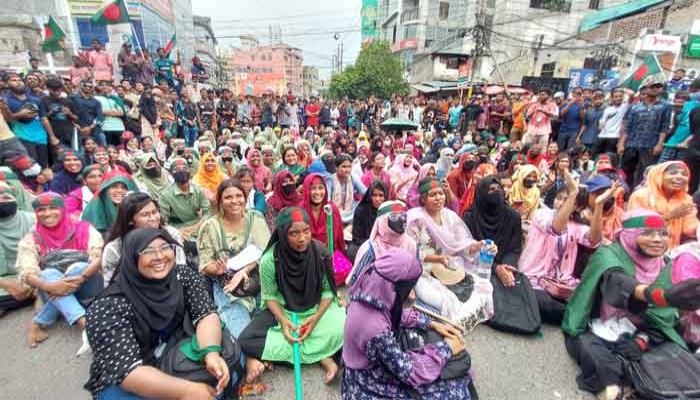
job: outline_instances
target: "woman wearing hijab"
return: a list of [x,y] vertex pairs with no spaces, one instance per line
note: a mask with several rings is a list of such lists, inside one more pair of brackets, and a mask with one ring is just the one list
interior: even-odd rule
[[247,166],[255,173],[255,185],[256,189],[264,193],[269,192],[272,188],[272,182],[273,178],[271,170],[262,163],[262,154],[259,149],[250,148],[246,156]]
[[291,172],[284,170],[275,175],[273,186],[273,193],[267,200],[267,205],[265,214],[265,218],[268,225],[274,232],[276,216],[287,207],[298,207],[302,205],[303,199],[297,190],[297,186]]
[[29,347],[35,347],[48,337],[45,328],[53,324],[62,315],[70,325],[77,324],[81,329],[85,329],[85,310],[82,306],[98,294],[103,286],[100,270],[100,257],[103,246],[102,236],[89,223],[81,221],[75,222],[67,215],[63,199],[59,194],[47,192],[36,197],[32,204],[35,210],[37,222],[33,232],[27,234],[18,244],[16,268],[21,282],[37,290],[44,301],[44,305],[34,317],[28,335]]
[[460,157],[459,166],[448,173],[446,179],[450,186],[451,190],[458,199],[463,199],[466,193],[472,192],[475,185],[473,181],[474,173],[475,168],[478,166],[478,161],[473,153],[469,152],[464,154]]
[[[419,258],[424,269],[424,278],[419,281],[417,288],[418,297],[424,302],[437,310],[442,316],[464,324],[467,331],[472,329],[476,324],[488,320],[493,314],[492,288],[489,282],[479,278],[476,272],[479,250],[485,245],[484,241],[478,241],[473,238],[468,228],[458,215],[445,207],[445,191],[437,179],[429,177],[420,183],[421,207],[408,210],[406,233],[417,243]],[[470,280],[474,281],[474,286],[485,290],[475,290],[471,293],[463,292],[461,298],[448,288],[463,285]],[[497,246],[493,245],[490,249],[495,255],[498,251]]]
[[445,179],[452,170],[453,166],[454,157],[455,153],[453,149],[448,147],[440,150],[439,153],[439,158],[436,159],[436,165],[435,163],[436,171],[436,176],[440,179]]
[[349,258],[353,261],[360,247],[369,238],[375,224],[379,207],[388,199],[388,190],[382,181],[376,181],[371,184],[369,189],[365,193],[357,207],[353,216],[352,231],[352,241],[348,250]]
[[199,161],[199,167],[197,172],[193,178],[193,182],[205,190],[207,197],[212,201],[220,184],[227,178],[224,172],[220,169],[215,156],[211,153],[205,153]]
[[493,175],[497,173],[496,169],[494,165],[489,163],[482,163],[477,166],[474,172],[472,182],[473,182],[464,194],[460,200],[460,205],[458,215],[462,215],[470,208],[474,201],[477,186],[480,181],[486,176]]
[[535,212],[540,206],[540,190],[536,185],[539,180],[539,170],[536,166],[530,165],[521,165],[512,176],[513,183],[509,200],[512,207],[520,213],[522,221],[529,222],[533,217]]
[[250,320],[250,315],[255,309],[254,294],[240,294],[237,290],[242,282],[258,268],[258,260],[245,265],[237,265],[235,270],[226,268],[228,261],[248,248],[261,252],[266,246],[270,238],[270,232],[261,213],[245,208],[246,200],[241,182],[236,179],[231,179],[223,182],[219,187],[216,194],[216,213],[206,219],[200,228],[197,240],[197,247],[199,258],[199,271],[214,280],[212,285],[214,298],[219,314],[228,327],[233,336],[237,337]]
[[670,161],[653,166],[647,173],[646,186],[633,192],[629,200],[628,209],[639,208],[655,211],[661,215],[667,223],[670,234],[670,249],[677,247],[686,239],[695,239],[699,223],[694,202],[688,192],[688,185],[690,177],[690,172],[686,164],[681,161]]
[[295,177],[295,181],[299,181],[303,176],[306,172],[306,167],[305,167],[298,163],[298,157],[297,152],[293,146],[287,145],[281,152],[282,159],[282,163],[275,172],[275,174],[279,173],[282,170],[288,170]]
[[581,367],[581,374],[576,378],[581,389],[598,394],[598,399],[613,400],[620,399],[625,375],[625,363],[630,360],[639,360],[643,352],[664,342],[672,342],[683,348],[688,348],[677,330],[679,310],[695,310],[700,308],[700,279],[692,279],[676,284],[672,284],[671,266],[664,254],[668,248],[670,233],[662,216],[650,210],[633,209],[626,213],[618,240],[597,250],[590,259],[578,286],[569,300],[562,325],[567,351]]
[[333,234],[333,245],[334,251],[344,252],[345,246],[342,221],[339,210],[333,202],[328,200],[328,194],[326,182],[321,175],[312,173],[305,178],[303,186],[304,191],[303,200],[303,207],[308,214],[310,219],[311,232],[314,239],[327,245],[328,241],[327,218],[325,210],[325,205],[330,205],[332,212]]
[[161,193],[172,184],[173,181],[170,175],[165,169],[161,167],[160,163],[153,153],[145,153],[137,158],[136,163],[138,166],[138,170],[134,176],[134,180],[140,191],[144,192],[150,195],[154,200],[158,201]]
[[36,221],[35,215],[31,212],[18,210],[18,204],[14,190],[3,182],[0,186],[0,315],[7,311],[27,305],[32,296],[32,289],[18,281],[16,265],[18,248],[18,244],[22,238],[32,231]]
[[[220,321],[202,278],[190,268],[175,264],[175,241],[164,231],[147,228],[137,228],[125,235],[119,272],[114,281],[89,308],[87,318],[87,335],[94,354],[89,379],[85,386],[96,398],[111,400],[131,398],[184,398],[213,399],[230,387],[230,382],[235,383],[238,377],[228,372],[234,369],[221,355],[223,334]],[[188,359],[197,358],[211,375],[206,382],[190,381],[167,374],[159,369],[164,344],[173,336],[183,332],[186,315],[196,330],[195,336],[199,349],[188,347]],[[164,349],[166,353],[170,351],[180,351],[181,345]]]
[[[444,381],[440,376],[448,360],[465,350],[464,339],[461,332],[450,326],[432,321],[425,315],[413,309],[405,308],[405,304],[415,299],[414,288],[423,270],[415,256],[400,249],[390,249],[363,271],[349,293],[350,301],[345,327],[346,332],[354,332],[344,338],[343,359],[346,367],[343,373],[341,392],[343,400],[412,399],[423,398],[454,400],[471,400],[469,387],[470,381],[469,375]],[[434,330],[444,339],[435,343],[426,344],[412,350],[404,349],[397,339],[400,329]]]
[[[300,355],[302,365],[320,362],[325,372],[323,381],[328,384],[337,376],[338,367],[331,357],[339,351],[343,344],[343,327],[346,312],[338,304],[331,257],[324,244],[312,239],[309,215],[300,207],[287,207],[277,216],[276,229],[260,261],[261,297],[262,312],[255,317],[239,337],[242,349],[249,358],[246,364],[247,375],[246,380],[251,382],[259,377],[265,369],[263,361],[293,363],[292,343],[300,342]],[[298,322],[296,326],[291,322],[293,312],[297,314]]]
[[95,195],[93,199],[85,206],[81,219],[88,222],[105,237],[116,219],[117,212],[117,208],[128,192],[138,191],[136,185],[130,176],[118,173],[114,174],[107,174],[100,185],[100,189]]
[[392,178],[393,185],[394,183],[396,199],[404,202],[407,202],[408,195],[411,185],[418,175],[416,163],[411,154],[404,153],[397,155],[389,172]]
[[351,285],[366,267],[376,260],[382,254],[393,248],[398,248],[403,250],[418,257],[417,247],[415,241],[406,234],[407,209],[405,204],[399,201],[384,201],[378,208],[376,212],[376,222],[372,225],[368,239],[363,242],[357,251],[353,268],[346,280],[347,284]]
[[83,185],[68,193],[64,198],[67,212],[73,219],[79,219],[82,212],[86,206],[93,198],[95,193],[98,191],[104,176],[103,168],[97,164],[93,164],[84,168],[80,175],[81,181]]
[[83,168],[83,164],[78,154],[68,148],[57,161],[58,169],[53,178],[48,185],[49,190],[64,196],[83,185],[80,178],[80,174]]

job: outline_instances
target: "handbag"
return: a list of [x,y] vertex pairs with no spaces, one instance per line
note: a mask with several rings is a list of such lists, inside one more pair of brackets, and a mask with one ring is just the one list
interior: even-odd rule
[[544,277],[540,277],[538,280],[539,285],[543,288],[543,290],[551,296],[557,299],[564,300],[568,300],[572,294],[575,288],[568,284],[558,280],[552,278]]
[[[162,355],[157,362],[158,368],[165,373],[185,380],[206,384],[216,388],[218,381],[206,368],[205,364],[201,360],[193,361],[181,350],[192,343],[196,333],[190,318],[187,314],[182,327],[175,332],[168,341]],[[241,363],[242,351],[239,343],[234,340],[226,328],[222,326],[221,356],[229,367],[229,372],[232,376],[232,382],[224,391],[224,398],[236,393],[237,387],[243,376],[243,368]],[[235,372],[237,382],[233,381]]]
[[[88,263],[88,255],[84,252],[76,250],[54,250],[41,257],[39,265],[42,271],[48,268],[55,269],[64,274],[68,271],[71,266],[77,263]],[[39,235],[35,235],[36,238]]]
[[541,318],[538,303],[535,294],[527,277],[519,272],[515,272],[515,285],[512,287],[506,287],[501,281],[496,274],[492,274],[491,281],[493,288],[494,316],[488,323],[492,328],[508,332],[520,334],[534,334],[540,331],[541,325]]
[[639,361],[629,361],[625,363],[627,374],[637,393],[641,398],[653,400],[681,400],[700,399],[700,359],[696,356],[672,342],[665,342],[644,353]]
[[[410,328],[400,328],[397,337],[399,345],[403,351],[409,351],[422,349],[425,345],[437,343],[444,340],[442,336],[436,332],[430,329],[425,330]],[[466,350],[454,356],[454,354],[447,362],[443,368],[440,375],[440,380],[448,380],[467,377],[471,368],[471,359],[469,354]]]
[[[248,279],[242,280],[237,287],[233,290],[232,294],[237,297],[243,297],[254,296],[260,293],[261,287],[260,278],[258,268],[256,268],[248,274]],[[225,257],[229,258],[243,250],[249,243],[250,239],[250,231],[252,224],[252,215],[248,212],[245,233],[246,241],[239,249],[225,248],[221,251]],[[232,280],[236,272],[227,270],[224,274],[216,278],[223,288]],[[226,247],[226,235],[221,225],[219,225],[220,229],[220,239],[222,244]]]

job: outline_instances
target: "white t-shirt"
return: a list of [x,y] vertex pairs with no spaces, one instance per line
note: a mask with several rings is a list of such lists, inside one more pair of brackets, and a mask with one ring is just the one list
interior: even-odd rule
[[619,106],[615,106],[611,105],[606,107],[599,122],[601,129],[598,137],[602,139],[616,139],[620,138],[620,133],[623,121],[629,107],[629,103],[624,103]]

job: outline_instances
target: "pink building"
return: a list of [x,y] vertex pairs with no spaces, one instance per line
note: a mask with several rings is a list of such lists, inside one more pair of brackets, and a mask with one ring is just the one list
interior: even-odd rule
[[282,95],[291,90],[294,95],[301,96],[303,89],[303,75],[302,66],[303,58],[301,49],[291,47],[285,44],[260,45],[254,37],[245,37],[241,39],[242,44],[240,49],[233,50],[227,63],[233,77],[229,80],[233,81],[233,91],[237,94],[258,96],[266,92]]

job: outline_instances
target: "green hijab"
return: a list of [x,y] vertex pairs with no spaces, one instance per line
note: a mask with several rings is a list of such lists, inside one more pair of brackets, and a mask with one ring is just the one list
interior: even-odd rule
[[122,183],[127,187],[127,191],[131,192],[138,191],[137,187],[133,180],[127,175],[120,174],[111,177],[103,181],[97,194],[86,206],[83,212],[82,219],[91,223],[103,236],[106,235],[116,218],[117,212],[117,207],[109,197],[107,190],[116,183]]
[[[171,183],[168,178],[168,174],[165,169],[161,168],[160,164],[154,154],[150,153],[145,153],[138,156],[135,163],[138,165],[138,170],[134,176],[134,180],[143,187],[145,187],[151,197],[157,201],[161,192],[165,190]],[[155,161],[160,169],[160,175],[156,178],[152,178],[145,173],[145,165],[153,160]]]
[[[27,234],[31,232],[36,221],[34,213],[25,211],[18,210],[14,215],[6,218],[0,218],[0,277],[7,276],[16,275],[16,271],[15,266],[17,254],[17,246],[20,240]],[[0,191],[10,196],[16,200],[16,191],[11,187],[0,186]],[[0,294],[5,294],[1,289]]]

